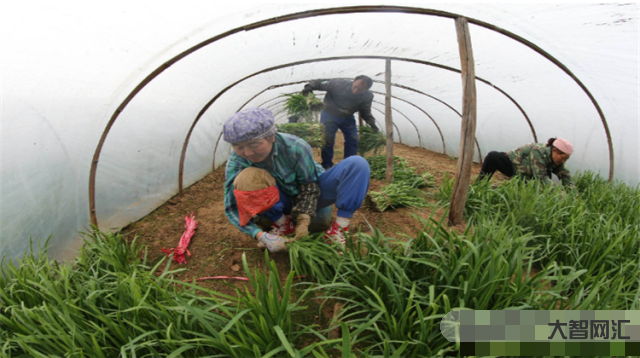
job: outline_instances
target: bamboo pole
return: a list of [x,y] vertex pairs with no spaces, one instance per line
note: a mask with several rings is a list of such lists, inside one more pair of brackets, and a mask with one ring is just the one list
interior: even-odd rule
[[386,138],[386,179],[387,183],[392,183],[393,179],[393,125],[391,103],[391,59],[385,59],[385,87],[386,91],[385,100],[385,116]]
[[460,54],[463,92],[463,108],[461,130],[460,148],[456,171],[452,197],[451,199],[448,225],[451,226],[462,223],[464,209],[469,187],[474,149],[473,144],[475,139],[476,119],[476,100],[475,77],[474,62],[471,41],[467,19],[460,17],[455,20]]

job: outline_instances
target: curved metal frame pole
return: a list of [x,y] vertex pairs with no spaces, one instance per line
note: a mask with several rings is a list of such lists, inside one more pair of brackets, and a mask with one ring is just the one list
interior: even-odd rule
[[[443,144],[443,154],[447,155],[446,154],[446,147],[443,135],[436,121],[425,111],[420,107],[416,105],[409,101],[403,99],[396,96],[391,96],[394,98],[407,103],[413,106],[425,114],[433,123],[436,127],[441,137],[441,140]],[[419,94],[429,97],[436,100],[452,110],[459,116],[461,116],[461,114],[451,106],[447,103],[434,96],[426,94],[411,87],[400,85],[395,82],[392,86],[412,91]],[[241,106],[238,111],[243,109],[246,105],[258,96],[266,91],[290,85],[309,82],[307,81],[299,81],[282,84],[278,85],[270,86],[261,91],[257,94],[252,97]],[[258,105],[257,107],[261,107],[265,104],[279,97],[276,96]],[[382,92],[374,91],[370,91],[378,94],[383,94]],[[383,81],[373,80],[375,82],[381,82]],[[480,161],[482,164],[482,160],[480,157]]]
[[[399,142],[400,144],[404,144],[402,142],[401,134],[400,134],[396,124],[394,122],[393,125],[398,136]],[[374,109],[384,115],[385,114],[384,111],[378,109],[374,107],[371,108]],[[379,128],[383,128],[385,126],[381,126],[379,121],[377,119],[376,122],[379,127]]]
[[[395,96],[392,96],[393,98],[404,102],[414,107],[420,111],[428,117],[432,122],[438,131],[439,135],[440,135],[443,147],[443,154],[447,155],[446,154],[446,147],[443,135],[436,121],[424,110],[422,108],[411,102]],[[418,131],[419,141],[420,139],[420,135]],[[381,93],[379,92],[375,92],[374,90],[374,93]],[[419,147],[422,147],[421,143]]]
[[[398,132],[399,143],[403,144],[402,143],[402,141],[401,136],[395,123],[394,122],[394,126],[396,130],[396,132]],[[283,112],[284,110],[285,109],[281,110],[276,113],[274,113],[274,116]],[[380,126],[380,122],[377,120],[375,120],[378,126]],[[381,111],[376,108],[376,110],[377,110],[383,114],[385,113]],[[398,113],[400,113],[397,109],[393,108],[393,110],[398,111]],[[378,103],[380,102],[375,102]],[[381,130],[382,132],[382,129]]]
[[[506,92],[500,88],[485,80],[480,78],[475,78],[490,86],[505,95],[518,109],[522,114],[527,122],[533,135],[534,143],[538,141],[535,129],[528,115],[516,100]],[[462,117],[462,114],[446,102],[432,95],[422,92],[411,87],[393,83],[392,86],[408,90],[431,98],[441,103],[455,112],[458,116]],[[269,90],[289,85],[307,83],[308,81],[297,81],[279,85],[269,86],[252,97],[240,107],[240,109],[244,108],[247,104],[261,94]],[[433,118],[427,114],[427,115],[440,130]],[[379,80],[373,80],[373,82],[384,84],[384,82]],[[265,103],[273,100],[273,98],[258,106],[259,107]],[[371,91],[373,92],[382,94],[382,92]],[[480,158],[480,162],[482,162],[482,158]],[[479,148],[478,144],[475,145]]]
[[[421,141],[421,137],[417,127],[413,121],[412,121],[405,115],[397,109],[393,107],[391,108],[396,111],[403,116],[406,120],[410,122],[415,129],[418,136],[419,142],[419,146],[422,147]],[[274,104],[280,104],[285,101],[275,102]],[[373,102],[380,104],[380,102],[374,100]],[[378,93],[380,92],[370,91],[373,93]],[[398,99],[397,97],[393,96],[390,97]],[[266,107],[266,108],[270,109],[270,106]],[[402,100],[402,101],[407,102],[407,101]]]
[[[332,8],[305,11],[276,17],[235,28],[206,40],[178,54],[154,70],[137,85],[121,103],[109,120],[98,143],[92,159],[89,180],[89,207],[91,220],[94,225],[98,226],[95,204],[95,182],[100,154],[109,132],[119,115],[134,97],[139,92],[150,82],[169,67],[188,55],[214,42],[240,32],[247,31],[274,24],[312,17],[338,14],[363,13],[403,13],[429,15],[455,19],[462,16],[458,14],[442,11],[402,6],[354,6],[350,7]],[[613,179],[614,163],[614,155],[610,130],[603,112],[595,98],[582,82],[562,63],[550,54],[535,44],[511,32],[486,22],[471,18],[466,18],[469,23],[492,30],[515,40],[532,49],[556,65],[572,78],[587,95],[598,112],[605,130],[609,148],[610,167],[609,182]]]
[[[434,96],[425,93],[408,86],[396,84],[391,84],[393,86],[414,92],[431,98],[443,104],[450,109],[460,117],[463,115],[446,102]],[[395,96],[391,96],[394,98],[405,102],[413,106],[425,114],[433,123],[436,127],[441,137],[441,140],[443,144],[443,154],[446,154],[446,147],[443,135],[437,123],[430,114],[425,111],[420,107],[411,102]],[[242,110],[250,101],[266,91],[290,85],[309,82],[307,81],[299,81],[276,85],[271,86],[261,91],[243,104],[238,110]],[[527,120],[531,129],[535,142],[537,139],[535,132],[531,123],[528,119],[527,115],[517,102],[512,99],[512,100],[521,111]],[[477,139],[475,139],[479,157],[479,163],[483,164],[483,158]],[[279,97],[276,96],[258,105],[260,107],[269,102]],[[492,86],[500,91],[510,98],[504,91],[494,86]],[[372,91],[372,93],[383,94],[382,92]],[[375,82],[381,83],[383,81],[373,80]],[[214,163],[213,169],[215,169],[215,161]]]
[[[212,104],[223,94],[234,86],[247,79],[258,75],[262,73],[273,71],[279,69],[306,63],[329,61],[339,59],[376,59],[385,60],[388,58],[394,60],[410,62],[433,66],[459,73],[460,71],[454,68],[421,60],[403,58],[376,56],[339,56],[337,57],[333,57],[320,59],[306,60],[275,66],[256,72],[241,79],[226,87],[207,103],[201,110],[192,124],[188,132],[184,142],[179,165],[179,173],[178,177],[179,181],[179,192],[182,192],[183,188],[183,182],[184,162],[187,148],[191,134],[197,123],[201,117]],[[489,82],[478,77],[475,78],[489,84]],[[215,148],[214,151],[214,158],[213,162],[215,162]],[[491,85],[492,87],[497,88],[496,86]],[[217,143],[219,143],[219,139],[218,137]],[[478,150],[480,154],[479,147]]]
[[[338,56],[321,59],[304,60],[275,66],[255,72],[240,79],[226,87],[217,94],[204,106],[195,119],[190,128],[183,144],[179,166],[179,192],[181,192],[183,187],[183,180],[184,162],[186,151],[192,131],[199,120],[209,107],[220,97],[230,89],[245,80],[256,76],[260,74],[280,69],[302,64],[316,62],[330,61],[338,59],[375,59],[384,60],[389,59],[393,60],[410,62],[434,66],[435,67],[445,69],[454,72],[460,73],[460,71],[451,67],[420,60],[404,58],[383,56]],[[478,77],[476,79],[485,81],[485,82],[490,84],[491,83]]]
[[[273,114],[275,115],[273,116],[281,114],[284,110],[285,109],[283,109]],[[399,142],[402,144],[402,140],[400,134],[398,133]],[[376,119],[376,124],[379,126],[382,124]],[[398,129],[394,122],[394,126],[396,130],[397,132],[398,130]],[[385,134],[384,129],[380,129],[381,132]],[[377,110],[383,114],[385,113],[381,111],[376,108],[376,110]],[[392,109],[394,110],[399,112],[397,113],[400,113],[397,109],[393,108]],[[378,103],[380,102],[375,102]]]
[[[417,127],[409,118],[400,111],[397,109],[393,107],[390,107],[397,112],[413,125],[413,126],[416,131],[418,137],[419,143],[419,147],[421,147],[422,149],[421,138],[421,137]],[[377,101],[374,100],[373,102],[380,104],[384,104],[384,103]],[[396,126],[396,130],[398,133],[399,136],[400,134],[398,129]],[[394,98],[394,96],[391,96],[391,98]]]
[[[443,144],[443,154],[447,155],[446,154],[446,150],[443,137],[439,127],[438,127],[436,123],[430,115],[419,107],[410,102],[403,100],[404,101],[420,110],[430,118],[436,126],[438,130],[440,133]],[[482,155],[477,139],[475,139],[475,144],[478,151],[479,159],[480,164],[482,164]],[[413,124],[409,118],[396,109],[395,110],[397,111]],[[418,130],[416,126],[414,124],[414,128],[416,128],[416,132]],[[375,100],[376,103],[381,104],[383,103],[376,101]],[[420,135],[418,131],[418,136],[420,141]],[[421,144],[420,147],[422,147]]]
[[[262,73],[267,72],[284,67],[289,67],[286,65],[280,65],[257,72],[246,77],[227,87],[205,106],[196,119],[196,122],[208,107],[223,93],[240,82],[244,80]],[[535,131],[526,113],[516,101],[500,88],[481,78],[476,77],[477,80],[480,80],[504,94],[508,98],[521,110],[531,129],[535,140]],[[395,85],[400,88],[407,89],[434,99],[445,105],[456,113],[461,117],[463,116],[457,110],[447,103],[435,97],[407,86]],[[342,56],[337,59],[352,59],[356,58],[377,59],[385,59],[385,57],[375,56]],[[334,56],[330,58],[310,60],[295,62],[288,65],[293,66],[301,63],[318,62],[327,61],[336,59]],[[410,62],[414,62],[426,65],[437,65],[426,61],[391,57],[391,59]],[[252,97],[240,107],[240,110],[256,97],[268,90],[280,87],[284,85],[275,85],[267,88]],[[179,179],[179,190],[182,191],[182,175],[184,158],[181,157]],[[220,137],[219,136],[214,149],[214,154],[212,170],[215,170],[215,158]],[[475,142],[479,157],[479,161],[482,165],[482,154],[476,138]],[[432,117],[423,111],[433,122],[439,130],[444,146],[444,140],[438,125]],[[441,65],[435,67],[443,68],[455,72],[461,72],[451,67]],[[194,122],[185,141],[184,154],[186,151],[186,144],[195,124]],[[300,81],[287,84],[286,85],[308,82],[306,81]],[[277,98],[277,96],[263,103],[263,104]],[[446,155],[446,148],[443,150]]]
[[[393,95],[392,94],[392,98],[402,101],[411,105],[415,107],[424,113],[433,123],[437,129],[441,137],[443,145],[443,151],[446,155],[446,148],[443,136],[441,131],[438,125],[432,117],[428,115],[425,111],[413,103]],[[274,97],[264,102],[256,107],[261,107],[265,104],[279,97]],[[244,108],[251,100],[248,100],[240,109],[240,110]],[[369,91],[377,94],[383,94],[382,92],[374,91]],[[413,125],[417,132],[418,129],[414,123],[409,120]],[[420,143],[421,148],[422,147],[421,142],[419,131],[418,134],[419,139]],[[279,87],[277,86],[271,86],[270,90]],[[283,86],[290,85],[296,83],[292,83],[288,84],[281,85]],[[259,93],[264,93],[264,90]],[[251,98],[254,99],[257,95]],[[393,83],[392,86],[396,86]],[[277,102],[280,103],[282,102]]]
[[[412,122],[398,110],[397,109],[392,107],[392,109],[396,111],[405,117],[409,122],[413,124],[417,131],[417,126],[416,128],[414,123]],[[394,126],[395,128],[398,133],[399,142],[402,144],[402,142],[400,134],[397,127],[394,122]],[[274,113],[274,115],[282,113],[282,112],[284,109],[276,113]],[[379,127],[380,125],[380,123],[377,119],[376,122]],[[377,101],[375,101],[373,102],[379,103],[381,103]],[[382,112],[381,112],[381,113],[385,114]],[[279,103],[281,103],[280,101]],[[268,106],[267,108],[269,108]],[[382,129],[381,130],[382,132]],[[418,135],[419,137],[419,134]]]
[[[216,144],[214,148],[213,159],[212,170],[216,169],[215,163],[216,159],[217,150],[221,137],[222,139],[223,132],[220,132],[220,133],[217,139]],[[394,126],[396,130],[397,136],[398,134],[399,143],[402,144],[402,139],[398,129],[395,123],[394,122]],[[275,113],[274,112],[274,116],[280,114],[283,110],[282,111]],[[377,119],[376,122],[381,129],[380,123]],[[384,113],[379,110],[375,108],[377,110],[384,114]],[[403,114],[399,112],[398,110],[398,113]],[[273,97],[276,98],[278,97]]]

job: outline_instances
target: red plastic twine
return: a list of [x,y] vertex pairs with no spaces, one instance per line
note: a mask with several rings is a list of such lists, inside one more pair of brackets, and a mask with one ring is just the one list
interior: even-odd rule
[[[234,280],[249,281],[249,279],[245,277],[241,277],[223,276],[216,276],[212,277],[205,277],[197,278],[194,280],[185,280],[185,282],[201,281],[208,280],[218,280],[229,279]],[[297,276],[293,278],[296,279],[301,279],[307,277],[305,276]]]
[[388,197],[385,193],[381,191],[381,192],[384,196],[386,199],[388,203],[389,207],[393,207],[392,206]]
[[[224,279],[232,279],[236,280],[249,281],[249,279],[244,277],[221,276],[220,276],[216,276],[212,277],[206,277],[196,278],[195,281],[213,280]],[[185,282],[191,282],[195,280],[193,280],[185,280]]]
[[192,256],[188,249],[189,244],[197,226],[193,212],[190,217],[185,216],[185,227],[186,229],[182,236],[180,240],[177,248],[165,249],[161,248],[162,251],[168,255],[173,254],[173,262],[180,264],[186,264],[186,256]]

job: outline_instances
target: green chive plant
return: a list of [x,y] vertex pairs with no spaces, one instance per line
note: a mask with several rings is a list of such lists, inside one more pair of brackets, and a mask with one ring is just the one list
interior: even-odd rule
[[[386,155],[376,155],[365,158],[369,164],[371,172],[371,178],[379,180],[384,180],[386,177]],[[396,170],[405,169],[409,167],[408,163],[405,159],[398,156],[394,156],[394,174]]]
[[[282,284],[274,263],[266,254],[267,272],[251,271],[245,259],[243,263],[249,278],[249,287],[238,291],[236,297],[226,296],[191,283],[174,280],[172,276],[179,270],[171,270],[168,259],[163,260],[153,267],[147,267],[146,255],[135,241],[127,242],[119,235],[95,231],[87,240],[77,260],[72,264],[49,261],[45,249],[31,250],[18,262],[3,262],[0,281],[0,356],[5,357],[231,357],[297,357],[314,356],[322,346],[336,344],[315,331],[313,325],[292,325],[292,317],[305,308],[300,305],[306,294],[292,300],[292,272]],[[314,343],[302,347],[302,336],[316,336]]]
[[289,116],[298,116],[301,122],[311,122],[313,113],[320,111],[324,108],[324,103],[312,93],[307,94],[306,96],[301,93],[296,93],[292,94],[285,94],[281,95],[288,98],[285,103],[285,108]]
[[372,128],[367,126],[361,126],[358,128],[359,134],[358,155],[365,156],[368,152],[373,152],[373,155],[378,155],[378,153],[382,148],[386,146],[386,137],[383,133],[378,131],[374,133]]
[[[390,208],[407,207],[426,207],[427,203],[424,197],[424,193],[419,189],[409,186],[404,183],[392,183],[381,188],[380,191],[370,191],[368,194],[376,210],[382,212]],[[420,180],[424,182],[424,178]]]
[[[640,265],[640,189],[628,187],[621,183],[607,181],[588,171],[575,177],[575,188],[566,188],[559,186],[545,186],[536,181],[510,180],[494,188],[486,181],[471,186],[464,211],[470,225],[478,227],[482,225],[504,223],[516,229],[533,234],[536,238],[531,244],[536,250],[536,255],[541,267],[555,263],[585,273],[565,288],[564,293],[572,298],[564,302],[562,307],[592,307],[596,305],[605,309],[627,309],[638,306]],[[444,196],[449,195],[453,182],[447,178],[440,190],[440,197],[445,205]],[[557,285],[565,285],[564,280]]]
[[555,267],[533,272],[533,250],[526,245],[534,238],[529,234],[511,232],[507,227],[491,227],[473,233],[469,230],[461,235],[450,232],[439,222],[422,220],[425,229],[416,237],[404,243],[386,237],[376,228],[372,235],[358,234],[358,244],[349,239],[347,249],[338,265],[334,279],[315,288],[329,299],[343,301],[343,312],[333,326],[344,323],[350,331],[351,346],[364,356],[387,356],[394,355],[412,357],[441,355],[458,349],[440,334],[440,319],[453,308],[470,309],[547,309],[563,298],[558,290],[545,283],[561,269]]
[[287,123],[276,125],[278,132],[292,134],[306,141],[313,148],[322,148],[325,144],[325,128],[323,124],[315,123]]

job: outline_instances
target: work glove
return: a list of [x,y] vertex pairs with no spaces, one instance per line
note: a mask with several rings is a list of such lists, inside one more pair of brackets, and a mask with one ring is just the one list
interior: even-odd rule
[[378,133],[379,131],[378,127],[374,124],[371,124],[370,126],[372,129],[373,133]]
[[309,234],[308,226],[310,225],[310,220],[311,222],[310,216],[306,214],[299,214],[297,217],[297,223],[296,227],[294,240],[297,240]]
[[303,89],[301,93],[302,93],[302,95],[306,97],[309,93],[312,93],[312,91],[305,89]]
[[257,241],[259,241],[258,246],[260,248],[265,248],[271,252],[284,252],[288,251],[286,243],[293,240],[284,238],[280,236],[264,232]]

